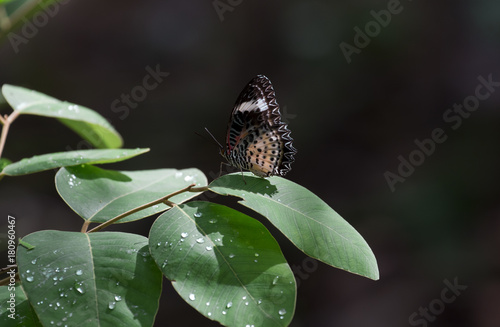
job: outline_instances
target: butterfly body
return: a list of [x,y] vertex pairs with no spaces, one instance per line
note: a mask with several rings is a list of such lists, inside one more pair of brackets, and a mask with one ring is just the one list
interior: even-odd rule
[[281,121],[281,116],[273,87],[268,78],[263,75],[258,75],[247,84],[236,101],[228,126],[225,149],[221,149],[221,155],[233,166],[243,170],[247,170],[262,178],[274,175],[283,176],[291,169],[291,164],[297,151],[292,144],[293,140],[290,135],[290,131],[285,123]]

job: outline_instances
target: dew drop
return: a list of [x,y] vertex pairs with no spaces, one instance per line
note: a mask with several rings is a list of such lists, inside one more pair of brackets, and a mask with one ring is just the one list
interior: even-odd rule
[[284,309],[281,309],[278,311],[279,315],[283,316],[284,315],[288,312],[283,308]]
[[33,282],[34,281],[34,277],[33,276],[30,276],[26,277],[26,280],[29,282]]
[[230,255],[229,253],[229,258],[234,258],[235,256],[235,254],[231,253]]
[[227,312],[224,310],[222,312],[223,315],[226,315]]
[[244,301],[247,297],[248,296],[243,296],[242,298]]
[[272,285],[276,285],[278,283],[279,277],[280,276],[277,276],[273,279],[272,284]]
[[168,261],[166,258],[162,265],[162,268],[165,268],[166,264],[167,266]]
[[184,177],[184,180],[187,182],[191,181],[195,178],[192,176],[188,175]]
[[189,299],[193,301],[195,300],[195,294],[191,293],[190,295],[189,293]]
[[194,212],[194,217],[198,218],[202,216],[202,213],[200,212],[196,212],[195,214]]
[[245,302],[245,305],[248,306],[249,304],[249,302]]
[[213,218],[209,220],[210,221],[208,222],[213,224],[217,222],[217,219]]
[[121,302],[122,298],[120,295],[115,295],[114,297],[115,301],[119,302],[120,300]]
[[115,308],[116,304],[116,302],[112,301],[113,302],[109,302],[108,307],[111,311],[112,310]]
[[81,276],[83,273],[84,272],[80,269],[76,271],[76,275]]
[[213,314],[210,312],[208,312],[207,315],[210,316]]
[[214,248],[211,246],[207,246],[205,247],[207,251],[210,251]]
[[226,308],[228,308],[228,309],[232,307],[233,303],[231,301],[227,303]]
[[185,238],[189,235],[188,234],[187,232],[183,232],[182,234],[181,232],[181,237],[184,238]]
[[206,302],[206,305],[209,306],[210,304],[210,302]]
[[76,291],[80,293],[80,294],[84,294],[85,293],[85,289],[81,286],[84,285],[80,282],[81,283],[76,283],[75,286]]
[[199,237],[201,238],[196,239],[196,242],[200,244],[205,242],[204,238],[203,237]]
[[[31,261],[32,264],[36,264],[37,260],[38,259],[35,259]],[[28,272],[28,271],[27,270],[27,272]]]

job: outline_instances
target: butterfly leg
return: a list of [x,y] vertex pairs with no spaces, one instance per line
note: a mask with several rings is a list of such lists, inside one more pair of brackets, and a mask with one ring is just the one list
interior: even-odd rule
[[243,180],[246,186],[246,184],[247,184],[245,179],[244,176],[243,171],[240,167],[240,171],[242,175]]

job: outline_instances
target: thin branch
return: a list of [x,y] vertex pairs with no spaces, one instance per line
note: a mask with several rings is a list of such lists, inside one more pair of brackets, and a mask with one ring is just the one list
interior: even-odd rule
[[6,30],[11,28],[11,21],[7,14],[5,7],[6,6],[0,6],[0,30]]
[[32,1],[27,1],[22,5],[13,13],[8,18],[8,22],[2,27],[0,35],[0,40],[7,36],[9,32],[11,32],[17,25],[22,23],[22,19],[28,16],[32,12],[37,11],[36,6],[39,5],[40,0],[34,0]]
[[17,268],[17,264],[13,264],[15,265],[11,265],[7,267],[0,268],[0,274],[5,272],[13,268]]
[[2,130],[0,137],[0,158],[1,158],[5,144],[10,126],[18,116],[20,112],[15,110],[8,116],[4,118]]
[[192,184],[182,189],[165,196],[159,199],[145,204],[121,214],[95,227],[86,233],[90,233],[98,231],[124,218],[125,217],[152,206],[162,203],[164,203],[172,207],[176,204],[168,200],[170,198],[179,194],[186,192],[202,192],[208,190],[208,187],[202,187],[194,188],[195,184]]

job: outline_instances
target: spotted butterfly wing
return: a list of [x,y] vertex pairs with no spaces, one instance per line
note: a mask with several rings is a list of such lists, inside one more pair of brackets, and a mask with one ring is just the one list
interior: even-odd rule
[[292,145],[293,140],[290,135],[290,131],[285,123],[281,121],[281,117],[274,89],[269,79],[263,75],[258,75],[250,81],[240,94],[233,109],[228,126],[226,141],[226,147],[220,152],[230,164],[242,170],[247,170],[262,178],[274,175],[284,176],[289,172],[297,150]]

